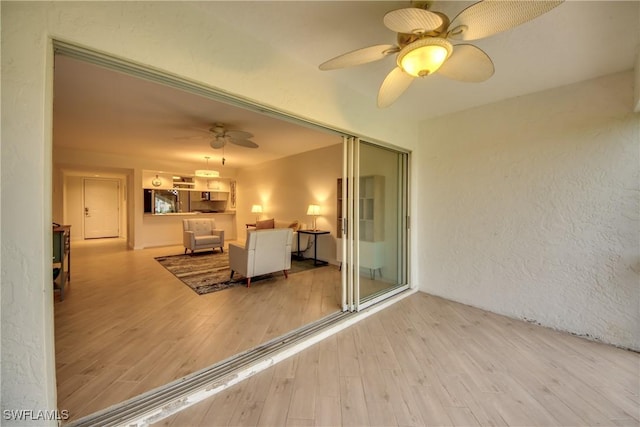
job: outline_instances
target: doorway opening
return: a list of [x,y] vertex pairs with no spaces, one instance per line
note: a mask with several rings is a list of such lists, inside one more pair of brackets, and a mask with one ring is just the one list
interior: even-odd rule
[[[118,154],[98,152],[88,155],[88,163],[74,165],[79,168],[96,167],[132,169],[126,178],[127,185],[119,196],[127,205],[118,218],[125,218],[129,247],[117,241],[109,242],[89,241],[75,242],[73,291],[82,298],[68,297],[56,307],[56,360],[58,368],[58,396],[61,406],[67,408],[78,405],[71,415],[83,416],[147,391],[284,334],[301,326],[357,305],[340,303],[346,287],[341,278],[341,271],[335,257],[337,245],[335,239],[344,230],[337,230],[335,222],[338,179],[343,178],[340,159],[344,148],[340,132],[238,100],[193,83],[146,69],[140,66],[61,43],[55,43],[56,54],[102,67],[129,77],[144,78],[145,85],[150,82],[185,91],[200,98],[226,105],[227,111],[237,108],[251,110],[251,114],[269,115],[264,120],[276,120],[331,136],[333,145],[317,145],[307,153],[297,153],[265,163],[238,169],[232,175],[237,186],[237,210],[232,224],[237,234],[231,240],[242,240],[246,231],[245,223],[253,222],[249,207],[258,201],[271,215],[291,219],[293,211],[283,208],[284,202],[296,198],[304,216],[308,205],[318,203],[325,211],[314,220],[315,226],[329,230],[323,251],[313,255],[330,262],[327,268],[292,276],[287,280],[278,280],[272,286],[252,287],[250,293],[240,287],[204,296],[194,295],[157,263],[153,257],[182,251],[182,245],[173,236],[167,239],[174,244],[144,245],[166,229],[171,216],[146,216],[143,211],[143,169],[153,169],[175,172],[174,158],[162,159],[137,158],[125,164],[118,164]],[[387,278],[392,269],[384,266],[374,269],[378,279]],[[310,168],[295,169],[306,162],[318,166],[312,180],[308,178]],[[323,178],[321,173],[330,167],[320,167],[319,158],[337,169]],[[179,106],[154,99],[155,104],[166,110]],[[74,152],[74,147],[57,147],[54,139],[54,161],[58,149],[66,153]],[[110,318],[101,317],[100,307],[109,305]],[[286,173],[276,174],[284,163],[291,167]],[[141,146],[130,145],[129,158]],[[233,164],[233,157],[227,152],[227,169]],[[350,257],[348,264],[357,263],[357,258]],[[54,106],[54,126],[58,123]],[[296,173],[308,180],[295,179]],[[264,186],[269,176],[271,187]],[[145,248],[131,251],[130,246]],[[312,249],[320,250],[320,243]]]

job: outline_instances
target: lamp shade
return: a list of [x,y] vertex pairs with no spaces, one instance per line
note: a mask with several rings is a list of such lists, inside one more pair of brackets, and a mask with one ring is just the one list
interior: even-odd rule
[[311,204],[308,206],[307,215],[317,216],[320,215],[320,206],[318,205]]
[[251,206],[251,213],[261,213],[263,212],[262,207],[261,205],[255,204]]
[[313,217],[313,223],[312,228],[313,230],[317,230],[316,223],[316,217],[320,215],[320,206],[313,204],[308,205],[307,214]]

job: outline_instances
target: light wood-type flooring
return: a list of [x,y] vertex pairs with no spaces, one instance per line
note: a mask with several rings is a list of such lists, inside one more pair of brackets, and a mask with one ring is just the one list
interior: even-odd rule
[[340,290],[340,273],[335,265],[294,274],[266,283],[257,282],[248,289],[242,286],[201,296],[195,293],[153,259],[157,256],[183,253],[183,246],[177,246],[129,251],[123,239],[106,239],[71,243],[71,281],[62,302],[55,296],[55,344],[58,408],[68,410],[72,421],[167,383],[258,345],[339,310]]
[[419,426],[640,426],[639,398],[640,355],[635,353],[490,313],[418,292],[227,390],[156,423],[155,426],[340,426]]

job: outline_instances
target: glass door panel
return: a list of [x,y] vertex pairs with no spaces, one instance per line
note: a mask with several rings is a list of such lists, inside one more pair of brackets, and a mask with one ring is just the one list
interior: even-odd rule
[[343,292],[343,310],[356,311],[408,288],[408,233],[407,226],[408,204],[408,154],[403,152],[364,142],[355,137],[345,137],[344,146],[343,178],[338,180],[338,229],[342,237],[339,247],[342,272]]
[[407,186],[406,178],[407,154],[405,153],[360,141],[358,153],[358,199],[357,203],[358,239],[357,243],[358,249],[359,303],[361,309],[367,301],[377,300],[381,296],[388,296],[388,292],[407,287]]

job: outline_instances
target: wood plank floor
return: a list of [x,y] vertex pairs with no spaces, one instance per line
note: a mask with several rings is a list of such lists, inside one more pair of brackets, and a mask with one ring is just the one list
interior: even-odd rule
[[339,426],[414,426],[640,426],[640,355],[635,353],[493,314],[422,293],[417,293],[227,390],[159,422],[154,426]]
[[299,273],[267,283],[258,282],[248,289],[240,286],[206,295],[199,296],[155,261],[153,257],[183,253],[182,246],[157,248],[135,251],[127,250],[125,242],[119,239],[72,242],[72,278],[62,303],[56,295],[55,310],[55,325],[58,407],[70,411],[70,421],[77,419],[172,381],[340,310],[340,274],[336,266],[331,266]]

